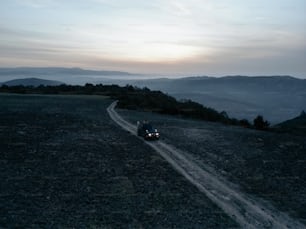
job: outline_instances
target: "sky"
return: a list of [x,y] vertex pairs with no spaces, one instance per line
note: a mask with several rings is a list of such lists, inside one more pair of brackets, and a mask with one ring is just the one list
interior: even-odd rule
[[97,70],[115,70],[151,74],[189,76],[200,75],[220,76],[227,75],[290,75],[306,79],[306,0],[300,0],[152,0],[148,1],[140,0],[0,0],[0,67],[19,67],[23,66],[40,67],[78,67]]

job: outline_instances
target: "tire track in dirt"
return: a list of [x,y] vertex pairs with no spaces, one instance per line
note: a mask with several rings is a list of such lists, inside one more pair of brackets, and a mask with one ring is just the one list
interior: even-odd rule
[[[290,217],[286,214],[277,210],[271,206],[266,206],[254,197],[247,195],[236,189],[234,187],[231,183],[211,172],[213,171],[201,163],[201,167],[189,154],[159,140],[160,141],[154,142],[143,141],[157,152],[166,160],[180,173],[190,182],[194,185],[225,212],[244,228],[306,228],[306,226]],[[111,118],[121,127],[131,133],[137,136],[136,131],[136,126],[123,119],[114,109],[118,101],[115,101],[106,109]]]

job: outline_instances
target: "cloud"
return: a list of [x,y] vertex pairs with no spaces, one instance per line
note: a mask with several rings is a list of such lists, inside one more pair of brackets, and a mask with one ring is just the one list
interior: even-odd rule
[[45,8],[51,6],[54,2],[54,0],[14,0],[18,3],[29,7],[36,8]]
[[176,1],[171,1],[170,3],[171,11],[173,14],[181,16],[186,16],[191,15],[191,11],[184,3]]
[[301,10],[297,9],[280,10],[284,5],[285,0],[278,0],[280,4],[270,7],[272,3],[261,0],[250,2],[239,0],[232,1],[212,0],[155,0],[149,1],[135,0],[6,0],[6,6],[0,9],[2,24],[0,22],[0,43],[1,63],[9,63],[3,59],[19,62],[38,63],[57,63],[78,64],[83,67],[91,67],[104,66],[111,69],[150,72],[155,71],[169,73],[179,73],[216,72],[237,72],[246,70],[246,65],[253,72],[269,68],[286,70],[284,66],[289,70],[295,68],[304,70],[306,57],[299,50],[305,50],[303,45],[306,37],[304,15]]
[[154,3],[150,2],[152,1],[134,0],[128,0],[130,1],[122,0],[90,0],[90,2],[99,4],[107,7],[115,9],[113,10],[122,9],[140,9],[149,9],[153,7]]

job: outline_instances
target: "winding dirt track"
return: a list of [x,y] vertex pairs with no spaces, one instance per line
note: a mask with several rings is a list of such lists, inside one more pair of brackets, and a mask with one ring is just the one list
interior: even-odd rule
[[[174,146],[167,144],[159,140],[156,142],[143,141],[157,152],[175,168],[179,172],[217,205],[227,214],[240,224],[241,228],[306,228],[305,225],[291,218],[286,214],[279,211],[268,204],[264,204],[255,198],[245,194],[238,190],[234,185],[212,172],[212,171],[209,167],[202,164],[200,165],[187,153],[175,148]],[[111,118],[120,126],[124,129],[137,136],[136,131],[136,127],[122,118],[114,109],[117,103],[118,102],[114,102],[106,109]]]

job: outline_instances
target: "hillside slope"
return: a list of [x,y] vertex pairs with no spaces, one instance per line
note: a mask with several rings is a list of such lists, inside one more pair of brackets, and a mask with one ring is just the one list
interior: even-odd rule
[[0,198],[0,228],[46,228],[51,226],[57,228],[237,228],[236,224],[213,203],[173,169],[169,164],[142,141],[123,130],[112,121],[106,112],[106,108],[112,101],[99,96],[82,96],[0,95],[0,177],[1,181]]
[[305,137],[306,133],[306,115],[305,111],[302,111],[300,115],[297,117],[286,121],[279,124],[274,127],[275,130],[283,132],[289,132],[304,135]]
[[287,76],[255,77],[235,76],[217,78],[211,77],[192,77],[177,79],[162,79],[135,81],[131,83],[141,87],[146,86],[155,90],[160,90],[174,96],[179,99],[189,98],[206,106],[215,108],[219,111],[227,111],[230,116],[241,119],[246,118],[253,120],[258,114],[262,115],[274,124],[296,117],[301,111],[306,109],[306,80],[299,79]]
[[[306,198],[305,200],[306,186],[305,164],[306,158],[306,144],[304,136],[300,136],[252,130],[239,127],[227,126],[215,123],[182,119],[163,115],[133,111],[119,110],[119,114],[132,123],[143,119],[151,121],[161,134],[161,140],[168,144],[173,145],[184,152],[192,158],[197,164],[210,173],[223,177],[233,184],[233,188],[256,197],[258,202],[264,205],[270,203],[277,209],[287,213],[306,225]],[[234,200],[229,195],[225,195],[229,202]]]

